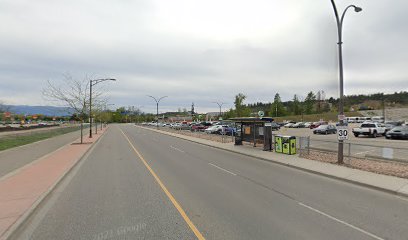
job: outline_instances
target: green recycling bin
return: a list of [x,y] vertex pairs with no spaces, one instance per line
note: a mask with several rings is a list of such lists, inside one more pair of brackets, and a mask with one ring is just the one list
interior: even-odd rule
[[283,136],[282,139],[282,152],[285,154],[292,155],[296,154],[296,137],[294,136]]
[[282,135],[275,135],[275,152],[280,153],[282,153]]

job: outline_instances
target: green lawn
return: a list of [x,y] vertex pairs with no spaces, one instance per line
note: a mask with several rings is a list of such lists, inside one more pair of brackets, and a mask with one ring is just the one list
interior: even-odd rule
[[64,134],[79,130],[81,128],[78,126],[74,127],[69,127],[54,129],[50,129],[49,131],[33,132],[29,134],[19,135],[12,135],[0,138],[0,151],[7,149],[12,148],[19,146],[28,144],[53,137]]

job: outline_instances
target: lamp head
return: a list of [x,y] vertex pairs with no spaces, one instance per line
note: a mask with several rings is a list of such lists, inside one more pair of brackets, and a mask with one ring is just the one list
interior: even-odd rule
[[354,6],[355,13],[356,12],[361,12],[362,10],[362,8],[360,7]]

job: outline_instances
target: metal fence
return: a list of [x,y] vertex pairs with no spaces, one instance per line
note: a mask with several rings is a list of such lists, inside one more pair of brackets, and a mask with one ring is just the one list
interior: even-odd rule
[[[406,163],[408,163],[408,146],[407,148],[391,146],[392,145],[375,145],[356,143],[349,142],[345,141],[343,147],[344,157],[349,159],[354,158],[365,159],[388,160]],[[311,139],[310,137],[297,136],[297,147],[299,151],[304,154],[309,154],[310,150],[326,152],[337,153],[338,149],[338,142],[336,141]]]

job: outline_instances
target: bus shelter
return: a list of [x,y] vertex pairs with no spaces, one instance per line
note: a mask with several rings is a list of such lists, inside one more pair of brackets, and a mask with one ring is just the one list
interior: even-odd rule
[[272,150],[272,135],[271,122],[273,122],[273,118],[267,117],[260,117],[262,118],[254,117],[242,117],[238,118],[234,118],[228,119],[234,122],[237,130],[237,133],[235,137],[235,145],[242,145],[243,142],[247,142],[252,143],[255,148],[259,144],[264,145],[264,150],[268,151]]

